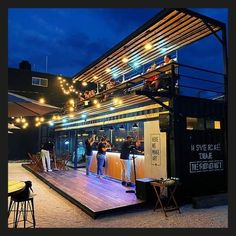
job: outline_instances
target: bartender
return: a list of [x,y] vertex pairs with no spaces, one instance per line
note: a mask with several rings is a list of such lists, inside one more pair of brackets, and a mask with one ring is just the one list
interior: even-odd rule
[[123,186],[132,187],[135,185],[132,183],[131,182],[131,159],[129,159],[130,152],[135,148],[135,146],[132,141],[132,138],[129,134],[126,139],[122,145],[121,148],[120,160],[121,164],[121,177],[122,181],[121,183]]

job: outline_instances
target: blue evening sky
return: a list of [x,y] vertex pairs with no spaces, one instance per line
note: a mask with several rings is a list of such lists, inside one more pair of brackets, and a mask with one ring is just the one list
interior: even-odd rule
[[[159,12],[161,8],[79,8],[67,9],[47,8],[18,8],[16,9],[9,9],[8,24],[8,63],[9,67],[18,68],[19,63],[23,60],[28,60],[32,66],[32,70],[36,71],[45,72],[46,68],[46,55],[48,58],[48,63],[47,72],[53,74],[61,74],[65,76],[73,76],[127,36],[134,31]],[[220,54],[220,45],[214,37],[208,39],[204,39],[203,43],[198,43],[179,50],[179,58],[183,60],[187,64],[191,64],[205,67],[209,69],[220,70],[222,66],[222,57]],[[228,12],[227,8],[193,8],[192,10],[221,21],[227,24]]]

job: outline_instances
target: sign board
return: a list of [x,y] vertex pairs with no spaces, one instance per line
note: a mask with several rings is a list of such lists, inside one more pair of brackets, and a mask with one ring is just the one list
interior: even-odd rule
[[160,166],[161,164],[161,151],[160,138],[160,134],[151,134],[150,136],[151,142],[151,146],[150,144],[151,152],[150,150],[151,156],[151,161],[152,165],[156,165]]
[[222,143],[215,139],[214,141],[210,139],[207,143],[206,141],[203,143],[198,140],[196,140],[193,138],[189,144],[189,148],[190,152],[191,160],[189,160],[189,173],[193,174],[195,173],[208,172],[223,171],[224,169],[224,164],[222,150],[223,152]]

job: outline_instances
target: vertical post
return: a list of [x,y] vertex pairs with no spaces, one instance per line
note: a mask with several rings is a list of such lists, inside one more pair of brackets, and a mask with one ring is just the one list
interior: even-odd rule
[[77,159],[78,161],[77,150],[78,143],[77,136],[77,130],[75,130],[74,136],[75,134],[74,138],[75,136],[74,149],[74,154],[75,152],[74,159],[74,167],[76,170],[77,166]]
[[113,137],[113,131],[114,130],[110,129],[111,135],[110,133],[110,137],[111,145],[113,143],[113,139],[112,141]]
[[[176,161],[175,144],[175,115],[174,111],[172,112],[170,112],[170,128],[168,137],[169,139],[169,159],[170,163],[169,164],[169,168],[170,172],[167,174],[173,177],[177,176],[176,175]],[[169,102],[171,103],[168,105],[174,109],[174,100],[172,97]]]
[[46,56],[46,72],[47,74],[48,61],[48,56]]
[[[224,130],[225,138],[224,136],[225,144],[225,156],[226,162],[227,162],[225,166],[227,166],[228,160],[228,61],[227,48],[227,44],[226,29],[225,24],[224,27],[222,29],[222,39],[223,53],[224,71],[224,98],[225,96],[224,103]],[[226,174],[227,176],[227,171]]]
[[175,84],[176,80],[175,69],[175,67],[173,63],[171,66],[171,76],[170,80],[171,78],[170,89],[171,97],[174,97],[175,95]]

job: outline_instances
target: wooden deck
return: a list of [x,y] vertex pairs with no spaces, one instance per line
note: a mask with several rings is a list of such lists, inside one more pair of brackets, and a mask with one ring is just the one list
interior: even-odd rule
[[126,193],[127,187],[122,186],[119,182],[106,178],[98,178],[94,175],[86,176],[83,171],[70,169],[66,171],[61,170],[57,171],[40,173],[33,170],[29,164],[22,164],[23,167],[30,171],[40,179],[71,202],[79,207],[88,214],[95,219],[96,218],[101,215],[119,211],[129,208],[137,207],[138,205],[142,205],[144,201],[137,199],[135,193]]

